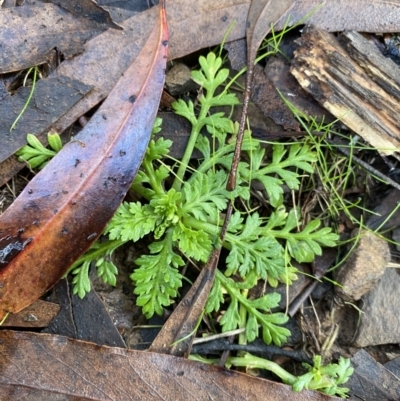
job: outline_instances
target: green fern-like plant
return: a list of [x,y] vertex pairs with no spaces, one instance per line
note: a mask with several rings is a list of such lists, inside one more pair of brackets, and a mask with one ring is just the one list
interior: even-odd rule
[[[175,112],[188,120],[192,126],[189,142],[182,160],[175,171],[164,163],[172,143],[160,137],[152,137],[141,167],[131,188],[141,197],[141,201],[123,203],[106,228],[108,240],[90,251],[74,265],[76,292],[82,295],[83,270],[87,261],[97,259],[96,268],[106,277],[113,276],[116,267],[102,254],[128,241],[137,241],[147,236],[152,239],[147,253],[137,258],[132,276],[138,303],[148,318],[174,302],[182,283],[180,269],[185,263],[185,258],[205,263],[218,240],[223,221],[221,214],[233,196],[249,201],[251,182],[257,180],[264,186],[270,204],[274,211],[268,219],[256,213],[237,211],[233,214],[223,246],[228,250],[225,273],[218,270],[205,312],[217,311],[226,308],[221,324],[223,331],[232,330],[240,325],[240,309],[244,308],[247,314],[246,333],[249,342],[257,337],[260,325],[265,343],[283,344],[290,332],[282,326],[288,319],[283,313],[270,313],[279,303],[279,294],[274,294],[250,300],[244,294],[262,278],[274,287],[280,282],[291,283],[296,277],[296,271],[289,262],[291,257],[300,262],[309,261],[317,254],[321,254],[321,246],[333,246],[338,237],[328,228],[319,228],[320,222],[315,220],[300,231],[299,210],[287,210],[283,205],[283,184],[294,190],[299,188],[301,174],[312,172],[312,163],[317,159],[307,146],[275,144],[272,150],[272,162],[266,164],[264,150],[259,142],[246,133],[242,148],[251,162],[244,161],[239,164],[237,189],[232,193],[225,189],[228,174],[232,161],[237,125],[220,111],[214,111],[216,106],[233,106],[239,103],[235,95],[223,92],[217,95],[216,91],[228,78],[228,70],[221,68],[222,60],[212,53],[200,59],[201,70],[193,72],[192,77],[203,89],[197,110],[191,101],[180,100],[173,105]],[[198,149],[204,157],[194,169],[188,167],[194,149]],[[202,134],[203,129],[207,131],[209,136]]]
[[[175,112],[188,120],[192,127],[188,144],[182,159],[175,169],[164,162],[167,158],[172,142],[156,135],[161,129],[159,119],[155,124],[152,136],[141,167],[132,185],[132,190],[140,197],[140,201],[123,203],[107,226],[102,240],[96,244],[71,267],[75,292],[81,297],[91,288],[88,273],[90,263],[94,260],[97,274],[110,284],[115,284],[117,269],[112,260],[113,251],[128,241],[135,242],[145,237],[149,240],[148,252],[136,259],[131,278],[134,282],[137,301],[147,318],[160,313],[176,299],[182,283],[181,269],[187,259],[205,263],[218,242],[223,220],[222,214],[231,198],[241,198],[245,203],[249,201],[251,182],[258,181],[264,187],[272,212],[269,217],[261,217],[258,212],[237,210],[232,216],[223,245],[228,251],[225,271],[217,271],[214,285],[205,312],[226,310],[220,322],[223,332],[245,326],[247,340],[252,342],[259,334],[260,326],[265,343],[283,344],[290,333],[283,325],[289,319],[283,313],[270,313],[280,302],[279,294],[266,295],[256,299],[247,299],[247,292],[260,280],[264,280],[274,287],[280,282],[289,284],[296,279],[296,270],[291,266],[290,258],[300,262],[308,262],[321,253],[321,246],[334,246],[338,237],[328,227],[320,228],[320,222],[316,219],[301,229],[299,210],[286,208],[283,204],[283,184],[294,191],[300,187],[300,174],[312,173],[316,156],[307,146],[295,143],[287,145],[275,144],[272,148],[272,160],[267,162],[261,143],[246,132],[242,148],[247,160],[239,163],[236,191],[229,192],[225,189],[228,173],[232,163],[235,137],[239,125],[214,108],[221,106],[233,107],[239,103],[235,95],[224,90],[217,95],[218,90],[228,78],[228,70],[222,67],[222,59],[211,52],[207,57],[200,57],[201,70],[192,72],[192,79],[202,87],[198,108],[190,101],[178,100],[173,106]],[[203,157],[195,167],[188,167],[195,149],[199,150]]]
[[48,133],[47,138],[50,149],[46,148],[39,140],[35,135],[31,134],[27,134],[27,144],[18,151],[16,153],[19,161],[27,163],[29,167],[33,169],[36,168],[42,169],[46,165],[50,159],[56,155],[62,148],[62,144],[61,139],[58,133]]
[[[291,333],[283,326],[289,318],[284,314],[270,312],[279,305],[280,297],[277,292],[252,299],[247,294],[262,279],[274,288],[280,281],[289,285],[298,277],[290,261],[311,262],[315,256],[321,254],[323,246],[334,246],[339,238],[327,227],[321,227],[321,220],[313,220],[303,227],[298,208],[288,208],[283,202],[285,185],[290,190],[299,190],[301,175],[313,173],[315,164],[320,157],[303,141],[299,143],[273,145],[268,159],[261,144],[246,132],[242,148],[245,160],[239,163],[237,174],[237,187],[233,193],[225,190],[228,173],[231,167],[238,125],[215,107],[238,105],[238,98],[227,91],[233,80],[223,88],[230,72],[222,67],[222,59],[211,53],[199,60],[200,70],[192,72],[192,79],[201,86],[198,106],[180,99],[173,105],[174,111],[188,120],[192,127],[188,144],[181,161],[170,168],[166,162],[172,142],[156,135],[161,132],[161,119],[156,119],[151,140],[141,167],[132,186],[141,201],[123,203],[108,225],[101,239],[70,268],[73,278],[73,291],[82,298],[90,290],[89,267],[93,267],[104,282],[115,285],[118,271],[112,259],[114,251],[127,242],[136,242],[146,237],[149,250],[137,258],[131,275],[137,296],[137,303],[148,318],[160,313],[178,297],[183,277],[180,270],[189,260],[206,263],[214,247],[222,245],[226,250],[225,268],[217,271],[205,312],[218,312],[222,331],[230,331],[239,327],[245,330],[239,337],[239,344],[250,342],[261,335],[266,344],[282,345]],[[337,364],[322,365],[320,356],[315,356],[313,366],[303,364],[309,371],[297,378],[275,363],[246,353],[240,353],[227,361],[227,366],[255,367],[272,371],[296,391],[307,389],[317,390],[330,395],[347,396],[348,389],[342,387],[352,373],[349,360],[340,358]],[[48,136],[50,149],[46,149],[35,136],[28,134],[27,145],[16,154],[32,168],[42,168],[62,147],[58,134]],[[268,218],[250,208],[250,187],[256,180],[266,192],[270,212]],[[233,198],[240,199],[232,216],[223,245],[219,241],[224,209]],[[286,29],[273,37],[271,54],[279,51],[279,43]],[[198,163],[191,160],[195,148],[203,155]],[[199,359],[208,364],[212,361],[191,355],[191,359]],[[239,204],[248,204],[246,209]]]

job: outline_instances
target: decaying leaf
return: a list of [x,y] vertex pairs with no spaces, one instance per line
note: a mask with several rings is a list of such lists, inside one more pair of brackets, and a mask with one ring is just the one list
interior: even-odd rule
[[167,55],[167,36],[165,10],[161,1],[159,18],[135,62],[129,67],[107,99],[85,127],[27,186],[18,198],[0,217],[0,308],[3,312],[16,312],[27,306],[58,281],[68,268],[100,235],[124,197],[139,167],[149,139],[163,88]]
[[56,47],[67,58],[79,53],[83,50],[83,46],[85,42],[105,29],[107,29],[107,25],[101,25],[91,20],[75,16],[54,4],[38,3],[34,5],[25,5],[20,7],[10,8],[0,11],[0,35],[2,39],[0,57],[0,73],[16,71],[47,62]]
[[254,401],[273,401],[286,399],[293,401],[331,401],[339,399],[306,390],[296,394],[288,386],[210,365],[195,362],[173,356],[149,352],[131,351],[119,348],[100,347],[94,344],[73,340],[60,336],[22,332],[2,331],[0,335],[0,399],[5,400],[11,399],[15,400],[34,401],[46,399],[68,401],[82,400],[103,401],[119,400],[164,401],[212,400],[225,401],[239,400]]
[[400,0],[355,0],[351,1],[335,0],[328,0],[324,1],[314,0],[297,0],[292,8],[284,15],[280,18],[275,27],[276,30],[281,30],[285,25],[289,16],[289,25],[292,25],[303,19],[306,15],[311,14],[305,23],[315,25],[331,32],[347,30],[352,30],[364,32],[397,32],[399,28],[400,15],[399,11],[400,7]]
[[[296,0],[283,0],[279,1],[271,0],[253,0],[250,6],[247,18],[246,34],[247,42],[248,64],[253,65],[258,50],[264,37],[271,31],[272,25],[281,20],[286,15],[291,15],[291,10],[297,2]],[[292,17],[294,22],[297,17]],[[303,14],[300,18],[304,18]]]
[[51,2],[65,9],[71,13],[79,17],[83,16],[88,19],[95,22],[100,24],[104,24],[115,29],[123,29],[113,21],[111,17],[109,12],[100,6],[93,0],[51,0]]
[[3,322],[2,327],[25,328],[40,328],[47,327],[52,320],[56,317],[60,310],[60,306],[57,304],[41,300],[37,300],[30,305],[19,313],[15,314],[9,315],[7,319]]

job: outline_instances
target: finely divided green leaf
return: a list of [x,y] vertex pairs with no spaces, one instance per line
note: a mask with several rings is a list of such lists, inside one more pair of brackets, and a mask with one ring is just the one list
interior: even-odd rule
[[174,252],[171,243],[172,231],[170,230],[166,237],[161,241],[152,243],[149,247],[150,255],[143,255],[134,262],[139,266],[130,277],[135,283],[135,288],[134,293],[138,295],[137,301],[137,305],[141,306],[143,312],[148,319],[155,313],[162,315],[163,307],[169,306],[177,295],[178,291],[182,284],[181,281],[182,276],[177,269],[185,264],[180,256]]

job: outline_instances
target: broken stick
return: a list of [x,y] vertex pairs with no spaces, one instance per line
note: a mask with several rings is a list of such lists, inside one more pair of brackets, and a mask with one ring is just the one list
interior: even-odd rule
[[351,129],[376,148],[382,155],[391,155],[400,158],[396,153],[400,146],[400,68],[391,60],[384,57],[375,46],[357,32],[345,32],[338,38],[324,30],[309,26],[304,31],[302,37],[298,41],[299,46],[293,59],[291,71],[303,88],[315,97],[322,105]]

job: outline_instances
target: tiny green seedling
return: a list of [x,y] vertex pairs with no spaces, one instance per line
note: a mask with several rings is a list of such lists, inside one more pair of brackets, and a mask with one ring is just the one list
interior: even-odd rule
[[349,389],[341,386],[347,382],[354,370],[350,365],[350,360],[340,357],[337,364],[332,364],[322,365],[322,358],[318,355],[314,356],[312,366],[303,362],[303,366],[308,369],[307,373],[297,377],[288,372],[276,363],[255,356],[247,353],[241,357],[232,357],[227,360],[227,365],[232,366],[264,369],[272,372],[278,376],[285,383],[292,386],[293,391],[299,392],[304,389],[315,390],[332,396],[336,395],[346,399]]
[[16,152],[19,161],[27,163],[31,169],[37,168],[42,169],[52,157],[53,157],[61,150],[62,146],[61,138],[58,133],[48,133],[47,138],[50,149],[46,148],[39,140],[35,135],[31,134],[27,134],[27,142],[28,144]]

